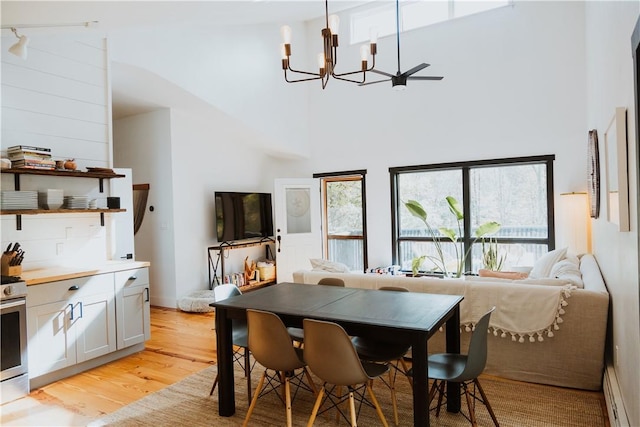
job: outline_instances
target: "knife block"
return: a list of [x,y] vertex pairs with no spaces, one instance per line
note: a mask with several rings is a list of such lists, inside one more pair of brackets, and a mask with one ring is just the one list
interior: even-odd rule
[[20,276],[22,272],[22,265],[12,266],[9,265],[10,261],[16,256],[13,252],[10,254],[2,254],[0,265],[1,265],[1,274],[5,276]]

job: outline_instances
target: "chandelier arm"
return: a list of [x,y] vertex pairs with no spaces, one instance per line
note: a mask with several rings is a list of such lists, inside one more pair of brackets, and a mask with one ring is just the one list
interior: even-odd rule
[[316,77],[307,78],[294,80],[290,80],[287,76],[286,71],[285,72],[285,81],[288,83],[304,82],[305,81],[318,80],[323,78],[319,75]]
[[[322,77],[321,76],[319,73],[315,73],[304,71],[292,69],[289,64],[287,69],[292,72],[301,74],[310,75],[318,77]],[[286,69],[285,71],[285,76],[286,74]]]
[[[334,78],[338,78],[344,76],[351,75],[363,72],[365,73],[368,72],[376,72],[378,71],[374,70],[375,66],[375,55],[373,55],[373,59],[372,64],[370,67],[365,70],[361,70],[349,72],[341,73],[331,73],[331,74]],[[366,78],[366,73],[365,75],[362,82],[364,82]],[[352,80],[347,80],[350,81]]]
[[363,71],[358,71],[360,72],[346,73],[339,75],[332,75],[335,79],[349,82],[361,84],[365,82],[366,78],[366,76],[363,76],[362,80],[355,80],[342,77],[339,77],[345,75],[358,73]]

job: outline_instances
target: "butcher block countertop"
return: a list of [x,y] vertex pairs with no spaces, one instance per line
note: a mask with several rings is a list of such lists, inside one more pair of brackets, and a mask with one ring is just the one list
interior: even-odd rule
[[120,271],[149,267],[151,263],[144,261],[106,261],[105,263],[98,265],[72,267],[68,266],[64,267],[54,267],[30,270],[26,270],[22,272],[21,277],[28,286],[63,280],[90,276],[98,274],[110,273]]

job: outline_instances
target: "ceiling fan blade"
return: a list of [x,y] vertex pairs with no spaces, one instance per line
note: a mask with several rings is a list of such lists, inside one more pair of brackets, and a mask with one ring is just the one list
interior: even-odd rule
[[429,66],[430,66],[430,64],[422,63],[403,73],[402,74],[406,76],[409,76]]
[[357,86],[363,86],[368,85],[375,84],[383,82],[387,82],[391,80],[389,79],[386,79],[382,80],[375,81],[369,82],[361,83]]
[[374,73],[375,73],[389,77],[394,77],[394,75],[386,72],[381,71],[374,69],[370,71]]
[[408,79],[406,80],[441,80],[444,78],[441,76],[411,76],[406,78]]

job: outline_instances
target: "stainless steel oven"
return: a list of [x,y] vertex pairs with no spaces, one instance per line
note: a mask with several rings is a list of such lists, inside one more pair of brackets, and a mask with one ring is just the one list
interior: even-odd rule
[[0,405],[29,394],[28,363],[27,352],[26,301],[27,287],[25,282],[11,276],[2,276],[2,283],[0,289],[0,311],[1,315],[0,324],[1,333],[0,372]]

